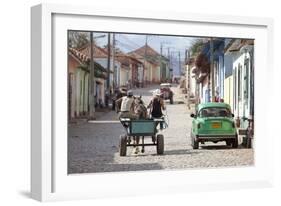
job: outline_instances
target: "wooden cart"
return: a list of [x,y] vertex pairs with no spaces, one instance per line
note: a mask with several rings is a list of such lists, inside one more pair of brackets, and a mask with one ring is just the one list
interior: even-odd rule
[[[120,135],[120,145],[119,143],[120,151],[120,156],[126,156],[127,148],[127,147],[134,146],[132,147],[140,146],[142,147],[141,151],[143,154],[144,150],[144,146],[156,146],[156,150],[159,155],[164,153],[164,136],[161,134],[157,134],[158,132],[157,127],[159,124],[163,124],[163,128],[165,128],[165,120],[161,118],[162,119],[151,119],[137,120],[133,120],[126,118],[120,118],[120,121],[124,128],[126,132],[126,134]],[[150,143],[146,143],[145,144],[144,139],[148,137],[152,138]],[[132,143],[133,138],[140,138],[138,144],[134,143]]]

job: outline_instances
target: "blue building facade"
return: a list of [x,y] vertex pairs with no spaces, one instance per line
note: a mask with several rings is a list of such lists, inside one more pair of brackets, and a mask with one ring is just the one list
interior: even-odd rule
[[[224,81],[225,77],[224,60],[224,55],[225,39],[223,38],[216,38],[212,40],[213,44],[213,54],[211,58],[211,51],[210,49],[211,45],[211,41],[209,41],[203,45],[201,53],[203,55],[207,58],[209,65],[209,71],[207,71],[208,74],[206,78],[208,78],[208,88],[204,90],[204,98],[203,96],[199,97],[203,100],[200,102],[208,102],[212,101],[211,95],[212,93],[211,87],[212,89],[212,83],[214,84],[215,92],[214,90],[215,96],[215,101],[219,101],[224,98]],[[210,71],[210,68],[211,62],[213,59],[213,71]],[[214,75],[214,82],[211,82],[211,75]],[[214,74],[211,73],[214,72]]]

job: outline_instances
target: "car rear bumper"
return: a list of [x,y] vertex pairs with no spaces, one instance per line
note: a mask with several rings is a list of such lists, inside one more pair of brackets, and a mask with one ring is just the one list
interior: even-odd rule
[[225,134],[215,135],[205,134],[207,135],[203,134],[203,136],[201,133],[200,135],[196,135],[196,138],[199,140],[222,140],[233,139],[237,138],[237,135],[236,134],[232,135],[234,134]]

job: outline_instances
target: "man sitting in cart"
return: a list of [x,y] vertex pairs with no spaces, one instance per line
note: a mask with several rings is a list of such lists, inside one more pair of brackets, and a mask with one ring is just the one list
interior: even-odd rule
[[117,109],[119,110],[120,107],[119,118],[126,118],[133,119],[137,119],[138,117],[134,112],[134,100],[133,93],[130,89],[127,93],[127,96],[122,97],[117,100],[116,101]]
[[[163,113],[162,111],[166,109],[164,103],[163,98],[161,98],[161,91],[158,89],[157,89],[154,94],[154,96],[147,107],[147,108],[151,108],[150,109],[151,118],[163,118]],[[163,127],[163,122],[160,122],[160,128],[162,131]]]

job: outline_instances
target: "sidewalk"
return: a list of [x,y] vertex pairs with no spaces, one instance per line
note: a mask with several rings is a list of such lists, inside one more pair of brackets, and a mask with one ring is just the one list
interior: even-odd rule
[[[95,111],[95,120],[118,120],[118,116],[116,112],[111,109],[111,106],[110,108],[106,108],[98,109]],[[88,118],[85,116],[86,117],[76,118],[69,121],[69,125],[83,124],[88,122]]]

